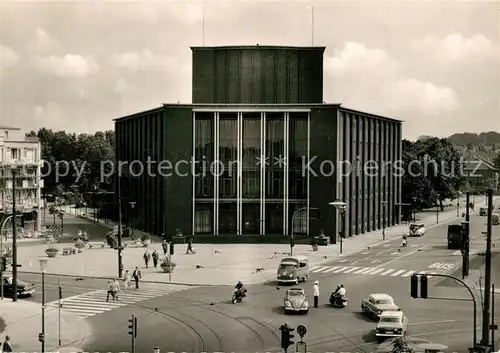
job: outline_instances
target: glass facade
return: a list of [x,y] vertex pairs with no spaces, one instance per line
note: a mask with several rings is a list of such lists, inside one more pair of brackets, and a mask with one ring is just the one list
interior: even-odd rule
[[257,235],[271,234],[284,235],[293,234],[307,234],[308,226],[308,216],[305,210],[299,210],[308,206],[307,175],[302,175],[303,159],[308,157],[309,131],[309,112],[261,112],[257,111],[241,112],[194,112],[194,147],[195,166],[193,211],[194,215],[193,232],[199,234],[242,234]]

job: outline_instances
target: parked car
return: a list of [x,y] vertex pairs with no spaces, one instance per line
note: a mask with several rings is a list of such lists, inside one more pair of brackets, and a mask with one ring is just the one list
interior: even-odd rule
[[422,223],[411,223],[409,227],[409,236],[424,236],[426,232],[426,229],[424,224]]
[[[36,285],[21,281],[17,280],[17,288],[18,296],[21,297],[27,297],[32,296],[35,292],[35,286]],[[12,277],[4,277],[3,280],[3,288],[4,296],[8,297],[12,297],[13,293],[12,282]]]
[[374,319],[378,319],[383,312],[388,311],[400,311],[399,307],[395,304],[394,300],[390,295],[377,293],[379,294],[373,294],[369,295],[367,299],[361,299],[361,309],[363,313],[373,317]]
[[407,318],[402,311],[385,311],[380,314],[379,322],[376,328],[376,336],[378,341],[380,342],[386,339],[386,338],[401,337],[405,335],[407,330],[408,322]]
[[305,292],[302,288],[291,288],[286,291],[284,301],[284,305],[285,313],[296,312],[307,314],[309,309],[309,306]]

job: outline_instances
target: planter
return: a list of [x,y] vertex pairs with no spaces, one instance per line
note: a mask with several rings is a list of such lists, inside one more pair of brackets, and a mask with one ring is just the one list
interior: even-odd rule
[[142,240],[142,243],[144,247],[146,247],[150,245],[151,243],[151,239],[146,239]]
[[173,272],[176,266],[177,265],[172,265],[171,267],[167,266],[161,266],[161,267],[165,273],[168,273]]
[[49,258],[53,258],[56,257],[56,256],[58,252],[58,249],[57,251],[55,250],[45,250],[45,252]]

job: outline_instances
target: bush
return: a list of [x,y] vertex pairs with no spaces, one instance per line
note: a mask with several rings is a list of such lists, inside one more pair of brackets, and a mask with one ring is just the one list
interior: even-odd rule
[[151,239],[149,235],[145,233],[141,235],[141,241],[149,240]]
[[50,246],[46,248],[45,251],[48,252],[57,252],[60,250],[56,248],[52,245],[48,245]]
[[[163,267],[168,267],[170,262],[168,257],[167,256],[160,258],[160,266]],[[171,264],[171,268],[175,268],[176,266],[176,265],[173,261]]]
[[72,239],[75,241],[81,240],[82,241],[85,243],[87,243],[89,240],[88,236],[86,232],[83,232],[79,231],[78,234]]

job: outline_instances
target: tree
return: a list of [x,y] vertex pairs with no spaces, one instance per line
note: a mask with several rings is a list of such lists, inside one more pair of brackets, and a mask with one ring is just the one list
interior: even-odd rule
[[405,337],[401,337],[397,337],[393,342],[392,353],[413,353],[415,352],[413,348],[411,348],[407,342]]
[[500,151],[496,156],[493,161],[495,168],[497,168],[500,172]]

